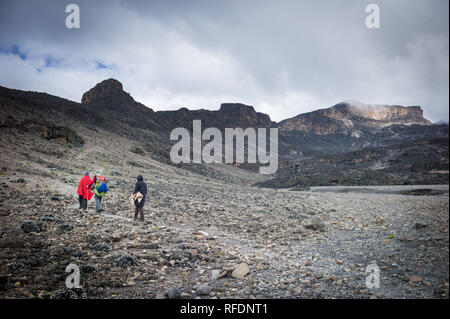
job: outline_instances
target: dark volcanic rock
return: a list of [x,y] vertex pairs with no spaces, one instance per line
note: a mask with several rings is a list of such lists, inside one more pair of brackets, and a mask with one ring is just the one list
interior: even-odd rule
[[168,289],[166,293],[169,299],[175,299],[180,297],[181,296],[181,292],[178,288],[174,287],[172,287]]
[[64,231],[69,231],[73,230],[74,226],[70,224],[62,224],[61,226],[60,224],[60,229]]
[[72,289],[62,289],[54,291],[50,297],[50,299],[87,299],[87,294],[85,290],[80,288],[76,288]]
[[42,122],[38,122],[34,120],[27,120],[15,125],[20,130],[25,131],[45,139],[65,143],[69,143],[78,146],[84,145],[84,140],[72,129],[66,127],[58,126],[53,124]]
[[132,146],[130,149],[131,152],[133,153],[142,155],[146,153],[140,148],[135,146]]
[[41,231],[40,227],[33,221],[29,220],[28,220],[21,222],[20,228],[24,233],[39,232]]
[[196,290],[197,295],[209,295],[211,292],[211,288],[209,286],[203,285],[198,285],[195,290]]
[[60,217],[59,216],[55,216],[51,214],[43,214],[45,215],[41,216],[40,220],[44,222],[56,222],[58,223],[62,221]]
[[139,262],[136,256],[131,255],[127,254],[123,254],[123,255],[116,259],[113,263],[114,266],[125,268],[132,266],[139,265]]
[[96,243],[93,247],[93,250],[100,251],[110,251],[111,249],[110,245],[106,244],[108,243],[102,242],[98,242],[100,243]]

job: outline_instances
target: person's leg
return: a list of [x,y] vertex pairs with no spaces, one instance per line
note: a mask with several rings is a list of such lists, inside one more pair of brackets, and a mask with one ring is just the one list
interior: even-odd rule
[[87,199],[83,198],[83,210],[87,210]]
[[140,221],[144,221],[143,206],[139,208],[140,212]]
[[133,219],[136,221],[137,219],[139,210],[138,207],[135,207],[135,214]]
[[79,209],[83,208],[82,204],[82,200],[83,198],[80,194],[78,198],[79,204]]
[[100,196],[99,196],[96,194],[94,194],[96,205],[96,212],[99,213],[101,208],[101,200]]

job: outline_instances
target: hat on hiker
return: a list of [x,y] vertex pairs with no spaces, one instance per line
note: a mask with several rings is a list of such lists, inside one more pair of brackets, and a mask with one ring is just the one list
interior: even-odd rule
[[84,174],[86,176],[90,175],[88,174],[90,173],[86,171]]
[[103,174],[103,171],[100,169],[98,169],[97,172],[97,174],[101,174],[99,175]]

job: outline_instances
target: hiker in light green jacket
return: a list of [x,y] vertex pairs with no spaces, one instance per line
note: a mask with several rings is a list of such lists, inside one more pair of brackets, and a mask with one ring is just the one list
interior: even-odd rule
[[102,184],[103,183],[107,183],[106,179],[104,178],[102,170],[99,169],[93,179],[92,190],[93,190],[96,204],[96,212],[98,213],[102,211],[103,211],[103,209],[101,203],[102,199],[106,194],[106,192],[99,192],[98,190]]

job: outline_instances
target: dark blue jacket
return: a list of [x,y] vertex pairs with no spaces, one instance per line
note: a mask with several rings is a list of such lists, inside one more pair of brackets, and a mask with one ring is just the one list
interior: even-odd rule
[[145,182],[143,181],[143,177],[144,176],[140,175],[137,177],[137,181],[134,189],[133,194],[135,194],[138,192],[140,192],[143,196],[143,197],[139,203],[137,200],[135,200],[135,204],[137,208],[143,207],[145,203],[147,191],[147,186]]

